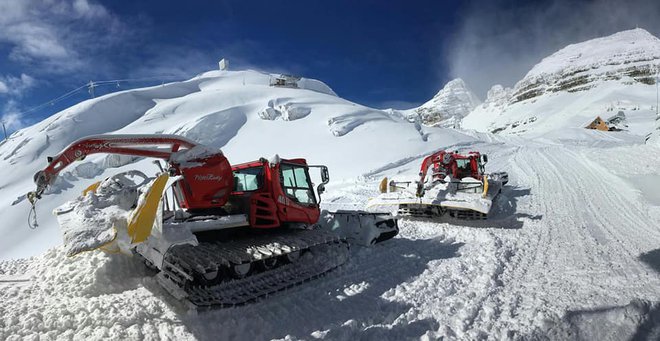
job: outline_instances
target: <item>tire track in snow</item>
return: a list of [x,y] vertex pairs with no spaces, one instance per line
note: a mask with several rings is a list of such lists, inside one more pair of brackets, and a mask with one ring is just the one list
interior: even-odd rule
[[[506,317],[499,322],[500,328],[505,329],[507,324],[518,324],[520,329],[529,328],[543,323],[552,314],[561,315],[565,310],[590,306],[617,303],[627,303],[635,297],[657,297],[658,275],[647,270],[637,259],[640,253],[660,242],[660,235],[650,218],[625,195],[625,183],[602,167],[598,167],[582,155],[564,147],[530,144],[514,154],[511,170],[511,178],[532,188],[532,201],[519,209],[538,209],[544,216],[540,221],[526,221],[521,233],[516,236],[518,249],[503,276],[506,289],[501,293],[503,302],[510,302],[511,313],[518,321],[507,321]],[[620,209],[622,203],[631,209]]]
[[[544,302],[522,292],[519,287],[522,281],[535,269],[546,266],[545,256],[548,252],[551,238],[551,230],[544,227],[540,220],[526,219],[522,230],[500,232],[503,238],[510,241],[513,245],[514,255],[508,263],[501,277],[503,282],[503,289],[497,293],[497,300],[502,303],[500,321],[492,321],[492,333],[499,334],[501,338],[510,338],[521,329],[529,328],[528,323],[539,307],[543,306]],[[539,191],[538,185],[542,180],[538,172],[532,169],[523,154],[526,150],[520,146],[510,154],[513,158],[513,162],[509,162],[511,185],[523,188],[530,188],[530,195],[518,200],[517,213],[525,212],[530,216],[535,216],[539,214],[547,214],[548,210],[547,205],[544,200],[530,200],[537,196]],[[530,277],[536,277],[533,273]]]
[[[612,260],[623,260],[629,265],[628,270],[640,270],[639,263],[635,258],[641,253],[639,249],[651,239],[660,240],[657,230],[650,228],[652,224],[638,208],[635,204],[626,205],[626,209],[622,209],[621,204],[628,202],[627,198],[619,194],[626,190],[620,179],[592,164],[588,164],[584,157],[571,151],[566,151],[575,160],[574,165],[580,165],[574,168],[575,174],[580,174],[581,183],[576,181],[579,191],[588,193],[592,189],[599,188],[591,199],[583,201],[586,209],[581,213],[581,222],[595,244],[602,246],[596,249],[602,257]],[[613,258],[611,252],[602,252],[603,249],[619,252],[618,256]],[[645,233],[639,234],[638,228],[643,229]],[[619,245],[610,250],[610,244]],[[555,157],[555,163],[560,161]]]

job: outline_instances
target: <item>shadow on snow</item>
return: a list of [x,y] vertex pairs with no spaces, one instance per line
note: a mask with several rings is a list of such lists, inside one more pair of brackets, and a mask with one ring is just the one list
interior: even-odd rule
[[660,249],[656,249],[642,254],[639,257],[640,260],[645,263],[649,266],[655,271],[660,273]]
[[530,195],[531,190],[528,188],[521,189],[516,187],[505,186],[500,194],[496,197],[491,210],[486,220],[464,220],[452,218],[446,215],[439,218],[407,218],[412,220],[445,223],[462,226],[485,228],[518,229],[522,228],[525,220],[540,220],[544,217],[541,215],[534,215],[518,212],[518,201],[523,197]]
[[405,314],[412,309],[411,305],[385,299],[380,296],[401,284],[411,280],[425,271],[429,262],[458,256],[457,252],[463,244],[434,239],[418,240],[396,238],[370,249],[354,247],[351,259],[343,266],[320,278],[244,306],[200,312],[189,312],[179,308],[180,317],[189,330],[200,340],[229,339],[260,339],[283,338],[288,335],[298,339],[321,336],[327,339],[399,339],[418,338],[429,330],[437,330],[439,323],[431,318],[412,322],[405,320]]
[[600,307],[568,311],[562,318],[558,318],[553,322],[546,323],[547,329],[543,330],[537,330],[530,335],[521,338],[527,340],[639,340],[658,340],[660,336],[660,303],[636,299],[625,305]]

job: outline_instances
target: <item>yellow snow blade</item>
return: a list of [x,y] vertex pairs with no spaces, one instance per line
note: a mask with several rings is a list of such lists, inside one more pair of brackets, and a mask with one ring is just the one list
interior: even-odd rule
[[379,186],[380,193],[386,193],[388,188],[388,178],[386,177],[384,177],[380,183]]
[[131,243],[139,243],[145,241],[151,233],[151,231],[155,221],[163,192],[169,177],[167,174],[162,174],[157,177],[147,191],[146,196],[140,198],[138,205],[131,213],[128,219],[128,233],[131,238]]
[[90,192],[95,193],[101,182],[102,181],[97,181],[82,191],[82,195],[85,196]]
[[483,185],[484,183],[482,197],[485,198],[486,198],[488,191],[489,184],[488,182],[487,175],[484,175],[483,178]]

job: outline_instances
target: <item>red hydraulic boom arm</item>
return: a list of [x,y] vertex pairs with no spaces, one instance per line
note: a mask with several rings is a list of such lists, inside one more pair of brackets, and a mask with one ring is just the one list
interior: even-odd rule
[[36,191],[28,193],[28,199],[33,203],[40,198],[46,188],[51,185],[57,176],[62,170],[75,161],[84,159],[88,155],[102,153],[128,155],[157,158],[165,160],[169,163],[169,171],[171,175],[183,175],[183,179],[176,183],[185,198],[184,208],[199,208],[220,207],[225,204],[234,186],[231,166],[226,158],[220,150],[212,151],[208,148],[182,137],[174,135],[96,135],[86,137],[73,142],[55,157],[48,157],[48,166],[34,175],[34,180],[37,186]]

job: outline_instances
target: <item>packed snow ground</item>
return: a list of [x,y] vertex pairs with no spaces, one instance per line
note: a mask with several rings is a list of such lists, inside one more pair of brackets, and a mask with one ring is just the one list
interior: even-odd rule
[[[247,306],[211,311],[190,311],[169,297],[137,259],[92,252],[68,259],[58,247],[32,259],[0,262],[0,339],[188,339],[393,339],[425,338],[476,339],[584,339],[615,340],[631,338],[656,339],[660,336],[660,228],[660,207],[645,179],[656,176],[660,161],[657,147],[637,143],[632,137],[620,139],[616,132],[589,132],[579,140],[536,140],[475,134],[479,142],[462,148],[475,148],[489,155],[488,171],[509,171],[510,182],[498,200],[490,221],[470,224],[403,219],[399,236],[372,249],[354,248],[349,263],[321,278]],[[362,208],[369,198],[377,194],[377,181],[384,175],[415,173],[423,155],[413,155],[398,162],[390,162],[357,180],[334,181],[324,200],[327,209]]]

